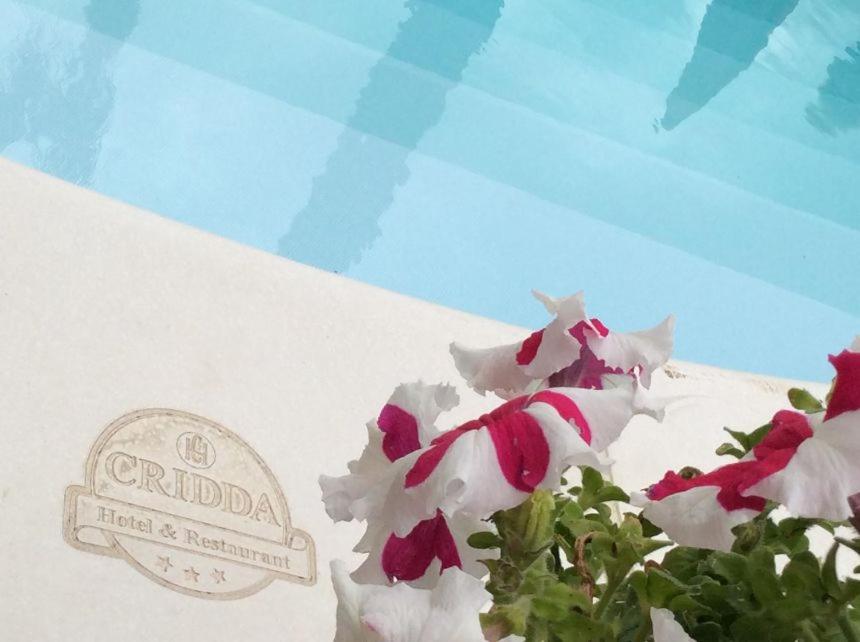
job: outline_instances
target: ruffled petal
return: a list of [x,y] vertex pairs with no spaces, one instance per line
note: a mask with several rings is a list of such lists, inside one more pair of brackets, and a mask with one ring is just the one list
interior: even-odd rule
[[393,480],[395,471],[382,448],[383,434],[376,426],[374,421],[368,425],[368,442],[360,458],[349,463],[350,474],[338,477],[321,475],[319,481],[326,512],[335,522],[367,519],[384,501]]
[[569,297],[556,299],[534,291],[535,297],[539,299],[555,318],[550,324],[520,342],[487,349],[471,349],[456,343],[450,345],[457,369],[472,388],[481,393],[494,392],[503,398],[510,398],[533,391],[552,374],[563,369],[578,359],[582,345],[567,331],[580,322],[587,321],[582,292]]
[[748,488],[744,493],[757,495],[780,502],[793,514],[801,517],[841,520],[848,519],[851,515],[847,497],[860,492],[860,411],[842,413],[813,427],[813,435],[800,443],[795,452],[786,460],[785,465]]
[[659,501],[637,501],[637,497],[630,498],[638,505],[644,505],[643,515],[650,521],[659,527],[674,541],[679,545],[725,551],[730,551],[735,539],[732,528],[753,519],[759,511],[747,509],[727,510],[719,502],[717,498],[719,491],[716,487],[702,486],[678,493]]
[[[602,466],[606,463],[599,453],[617,437],[633,415],[633,386],[602,391],[566,388],[547,389],[528,397],[519,397],[504,404],[489,414],[441,435],[430,447],[423,450],[404,478],[406,491],[424,511],[422,519],[430,518],[438,508],[448,515],[462,513],[485,519],[495,511],[515,507],[537,488],[558,489],[564,469],[576,465]],[[400,534],[407,533],[415,523],[415,515],[407,505],[387,512],[398,520],[396,530]]]
[[368,554],[366,561],[351,575],[356,582],[363,583],[385,584],[398,580],[410,582],[413,586],[428,587],[435,586],[441,573],[447,568],[456,567],[475,577],[484,577],[488,569],[479,561],[498,558],[498,550],[481,550],[472,548],[467,541],[472,534],[492,529],[488,523],[461,514],[449,517],[438,511],[436,516],[418,523],[407,536],[399,537],[385,524],[375,522],[369,525],[365,535],[355,548],[356,552]]
[[598,332],[586,332],[587,345],[597,358],[604,362],[608,368],[616,368],[624,372],[637,371],[643,384],[649,387],[651,374],[667,362],[673,350],[673,334],[675,321],[673,316],[669,316],[663,322],[648,330],[630,333],[622,333],[610,331],[604,335]]
[[504,400],[529,391],[534,382],[517,364],[516,357],[521,348],[521,343],[511,344],[491,348],[475,349],[466,347],[454,342],[449,346],[456,368],[471,388],[483,395],[487,392],[493,392]]
[[455,343],[450,347],[457,367],[472,388],[481,393],[491,391],[507,399],[548,387],[604,388],[603,378],[608,375],[636,375],[644,385],[649,385],[652,372],[666,363],[672,351],[674,320],[671,316],[650,330],[626,334],[609,331],[598,319],[587,318],[582,292],[569,297],[556,299],[538,292],[533,293],[555,317],[546,327],[534,332],[521,342],[485,349],[469,349]]
[[395,480],[401,480],[405,464],[394,465],[430,443],[439,433],[434,424],[440,414],[453,408],[459,400],[454,387],[442,384],[430,385],[419,382],[398,385],[376,420],[367,424],[368,442],[360,458],[348,464],[349,474],[339,477],[321,476],[319,480],[326,511],[334,521],[366,520],[379,514]]
[[382,447],[389,460],[393,461],[428,444],[439,433],[433,424],[441,413],[452,409],[458,404],[459,398],[453,386],[440,384],[429,385],[419,382],[398,385],[377,418],[377,426],[384,434]]
[[654,642],[696,642],[693,638],[688,635],[676,620],[673,613],[667,609],[660,609],[652,607],[650,610],[650,614],[653,630]]
[[751,520],[764,508],[765,501],[762,497],[741,495],[741,490],[762,475],[758,461],[744,461],[722,467],[710,473],[688,479],[670,472],[657,484],[651,487],[645,495],[636,495],[630,498],[633,504],[643,507],[643,515],[660,528],[674,541],[680,545],[726,551],[730,550],[735,539],[732,529],[736,526]]
[[351,579],[343,563],[336,560],[331,565],[333,583],[338,600],[336,642],[485,642],[477,615],[491,597],[481,581],[453,568],[444,571],[436,587],[432,590],[413,588],[401,582],[393,586],[359,585]]
[[830,362],[836,370],[836,377],[831,396],[824,419],[832,419],[845,412],[860,410],[860,351],[843,350],[839,355],[829,357]]

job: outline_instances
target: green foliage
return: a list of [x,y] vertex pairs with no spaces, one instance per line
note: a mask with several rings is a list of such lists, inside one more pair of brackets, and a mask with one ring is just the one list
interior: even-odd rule
[[[513,634],[524,636],[528,642],[639,642],[652,640],[650,607],[670,609],[688,634],[700,642],[760,640],[769,642],[860,641],[860,579],[839,577],[835,568],[840,549],[860,554],[860,539],[835,537],[827,555],[820,561],[809,549],[808,530],[819,527],[832,534],[839,525],[821,520],[774,517],[777,506],[771,502],[753,521],[735,528],[736,541],[731,553],[676,546],[640,514],[625,511],[629,496],[592,468],[582,467],[577,484],[558,494],[539,490],[518,508],[497,513],[492,519],[498,533],[477,533],[468,541],[478,549],[499,548],[499,559],[485,562],[491,573],[487,588],[494,596],[494,607],[481,620],[491,640]],[[737,444],[723,444],[716,452],[740,458],[750,452],[771,430],[769,423],[749,433],[726,429]],[[795,390],[790,397],[795,409],[816,413],[822,406],[808,392]],[[680,474],[696,475],[695,469],[683,469]]]
[[824,408],[822,403],[817,399],[807,390],[798,388],[791,388],[788,393],[788,397],[791,404],[795,409],[810,413],[821,412]]

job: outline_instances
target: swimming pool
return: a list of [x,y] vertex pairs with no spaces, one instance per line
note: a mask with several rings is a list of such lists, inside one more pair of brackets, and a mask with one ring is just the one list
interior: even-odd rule
[[618,330],[639,329],[677,313],[677,357],[727,367],[800,378],[830,377],[822,355],[846,344],[860,328],[860,6],[850,0],[662,0],[644,3],[627,0],[225,0],[0,0],[0,148],[5,156],[105,194],[229,238],[423,299],[516,323],[541,326],[544,312],[527,297],[532,286],[558,295],[585,288],[590,309]]

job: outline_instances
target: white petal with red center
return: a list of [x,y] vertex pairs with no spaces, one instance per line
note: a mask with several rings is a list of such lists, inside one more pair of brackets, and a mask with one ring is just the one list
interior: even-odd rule
[[563,419],[554,408],[546,403],[539,402],[531,405],[524,411],[534,417],[541,425],[548,444],[550,454],[546,474],[540,484],[540,488],[555,490],[560,488],[562,475],[571,466],[585,465],[597,468],[607,468],[610,462],[589,446],[580,435],[579,430]]
[[[427,538],[427,530],[421,522],[404,538],[398,538],[389,525],[379,520],[372,521],[354,551],[369,555],[351,577],[358,583],[387,584],[395,580],[407,581],[413,586],[427,588],[435,586],[442,572],[453,565],[476,577],[486,576],[487,568],[478,560],[497,559],[500,552],[496,549],[473,549],[466,540],[474,533],[494,530],[492,525],[472,517],[460,514],[450,517],[438,514],[429,520],[437,521],[444,520],[444,531],[433,533],[431,538]],[[453,545],[453,553],[444,549]],[[418,533],[423,530],[424,538]]]
[[753,519],[760,511],[749,509],[726,510],[716,498],[721,489],[716,486],[700,486],[676,493],[659,500],[651,500],[641,494],[631,495],[631,503],[644,508],[643,514],[646,518],[664,531],[668,537],[679,545],[725,551],[730,551],[735,539],[732,528]]
[[[566,418],[587,443],[593,451],[602,452],[618,438],[635,414],[651,414],[650,409],[635,408],[637,384],[629,377],[627,381],[614,387],[602,390],[571,388],[552,388],[537,393],[531,397],[529,408],[535,407],[545,398],[552,404],[553,395],[560,395],[570,400],[576,408],[569,410],[560,404],[553,404],[561,417]],[[556,421],[549,416],[546,421]],[[578,425],[580,421],[584,422],[583,426]]]
[[430,443],[439,433],[434,424],[440,414],[451,409],[457,405],[459,398],[453,386],[441,384],[429,385],[419,381],[398,386],[382,409],[376,421],[376,427],[384,434],[382,448],[389,460],[393,461]]
[[481,581],[457,569],[446,569],[434,590],[413,588],[401,582],[393,586],[360,585],[351,580],[343,562],[335,561],[331,563],[332,580],[338,600],[336,642],[484,642],[478,614],[491,598],[490,594],[485,590]]
[[610,331],[604,336],[597,332],[589,331],[585,333],[588,346],[596,356],[610,367],[619,368],[624,372],[631,372],[640,365],[640,378],[645,385],[649,387],[651,373],[666,363],[671,355],[673,348],[674,317],[669,316],[663,322],[648,330],[629,333],[622,333]]
[[688,635],[676,620],[673,613],[667,609],[660,609],[651,607],[650,614],[653,631],[654,642],[696,642],[693,638]]
[[543,302],[548,311],[556,315],[555,319],[543,330],[542,338],[532,359],[521,366],[524,373],[534,379],[542,380],[568,366],[579,357],[581,348],[579,343],[568,331],[581,322],[589,323],[585,310],[583,292],[571,296],[557,299],[535,291],[534,296]]
[[391,523],[398,534],[402,536],[410,532],[416,522],[416,514],[425,519],[433,515],[438,508],[447,515],[461,513],[482,519],[499,510],[517,506],[525,500],[529,494],[512,486],[503,474],[496,449],[488,429],[484,427],[479,429],[467,431],[460,435],[446,451],[430,474],[421,483],[405,489],[405,498],[392,498]]
[[796,452],[784,468],[760,481],[746,491],[744,495],[757,495],[780,502],[793,514],[802,517],[836,520],[846,520],[851,514],[847,500],[850,495],[860,492],[860,411],[850,411],[820,423],[820,413],[810,419],[813,426],[813,436],[801,443]]
[[454,387],[442,384],[430,385],[419,382],[398,385],[377,419],[367,423],[368,441],[359,459],[348,463],[349,474],[339,477],[321,476],[319,480],[326,511],[334,521],[364,520],[379,514],[395,480],[402,480],[404,463],[393,464],[394,459],[399,462],[430,442],[439,432],[433,424],[440,414],[454,407],[459,400]]

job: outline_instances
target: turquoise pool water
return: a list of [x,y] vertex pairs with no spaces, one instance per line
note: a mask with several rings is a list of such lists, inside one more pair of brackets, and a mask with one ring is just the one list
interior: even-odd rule
[[845,345],[860,329],[860,8],[856,0],[499,0],[0,0],[0,149],[5,156],[103,193],[229,238],[423,299],[525,325],[543,324],[543,310],[527,296],[532,286],[558,295],[585,288],[590,308],[616,329],[636,329],[656,322],[669,310],[678,314],[678,357],[728,367],[802,378],[829,377],[824,355]]

